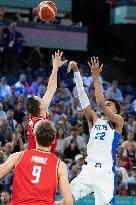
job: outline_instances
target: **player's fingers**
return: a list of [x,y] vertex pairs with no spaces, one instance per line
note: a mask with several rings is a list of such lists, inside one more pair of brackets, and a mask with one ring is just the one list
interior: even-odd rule
[[62,62],[62,66],[63,65],[69,61],[67,60],[66,60]]
[[96,59],[96,63],[99,63],[99,60],[97,56]]
[[91,65],[89,61],[87,62],[89,66],[90,68],[91,66]]
[[52,59],[54,62],[54,55],[52,55]]
[[96,63],[96,59],[93,55],[93,61],[95,65]]
[[93,59],[91,56],[91,64],[94,64]]
[[57,52],[55,52],[55,59],[57,56]]
[[60,52],[59,57],[62,58],[63,52]]
[[100,72],[101,72],[103,68],[103,63],[100,67]]

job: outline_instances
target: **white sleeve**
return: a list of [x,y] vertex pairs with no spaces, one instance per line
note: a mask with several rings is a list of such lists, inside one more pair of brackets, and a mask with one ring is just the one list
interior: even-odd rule
[[81,77],[80,72],[74,72],[74,78],[76,85],[78,93],[79,98],[81,105],[82,109],[84,109],[90,105],[90,103],[87,95],[85,91],[83,86],[83,82]]

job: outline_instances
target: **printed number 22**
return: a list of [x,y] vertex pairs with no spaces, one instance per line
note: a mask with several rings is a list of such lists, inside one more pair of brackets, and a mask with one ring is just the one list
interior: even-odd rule
[[101,132],[103,133],[97,133],[95,139],[104,140],[105,134],[105,132]]
[[33,180],[30,181],[35,184],[38,183],[39,183],[41,171],[41,166],[33,166],[32,176],[33,176],[36,178]]

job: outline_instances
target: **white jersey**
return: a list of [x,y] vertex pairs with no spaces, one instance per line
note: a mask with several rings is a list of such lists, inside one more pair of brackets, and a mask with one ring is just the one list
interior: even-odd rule
[[107,120],[99,119],[99,117],[95,123],[94,123],[93,127],[90,132],[90,136],[89,141],[87,145],[87,156],[86,160],[89,163],[95,162],[94,163],[102,164],[108,167],[115,167],[116,161],[116,154],[120,138],[120,134],[110,127],[109,123]]

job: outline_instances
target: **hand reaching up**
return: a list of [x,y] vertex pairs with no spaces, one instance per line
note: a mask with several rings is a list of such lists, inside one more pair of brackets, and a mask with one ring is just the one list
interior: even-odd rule
[[102,70],[103,66],[103,64],[100,66],[98,57],[92,57],[90,61],[89,63],[88,61],[88,64],[91,69],[92,74],[93,78],[95,78],[99,76]]

